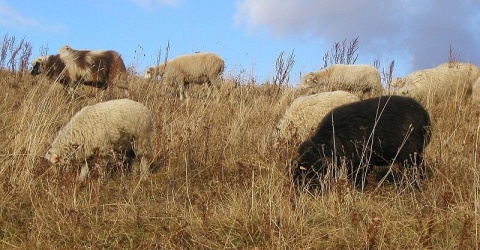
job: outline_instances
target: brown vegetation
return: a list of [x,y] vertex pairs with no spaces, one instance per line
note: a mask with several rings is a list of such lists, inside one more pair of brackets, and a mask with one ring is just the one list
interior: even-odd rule
[[2,41],[0,43],[0,70],[5,68],[13,72],[18,71],[24,73],[28,70],[29,63],[29,59],[31,55],[32,48],[30,43],[24,38],[20,40],[19,44],[16,43],[16,37],[5,34]]
[[479,178],[478,154],[480,122],[476,109],[468,102],[457,101],[445,102],[428,108],[431,115],[433,136],[425,156],[432,175],[423,182],[422,192],[405,187],[396,190],[391,183],[371,182],[368,190],[361,192],[347,185],[344,177],[337,180],[328,194],[295,193],[287,166],[292,152],[276,152],[272,147],[275,126],[287,107],[299,94],[285,85],[236,85],[226,78],[223,86],[208,97],[202,86],[192,86],[190,100],[181,102],[173,95],[154,83],[132,76],[130,98],[146,105],[154,112],[155,130],[153,141],[154,160],[152,174],[141,182],[138,177],[112,164],[107,168],[94,169],[86,184],[80,188],[75,181],[79,166],[74,164],[60,169],[48,164],[43,157],[58,130],[83,106],[117,98],[121,93],[109,90],[72,100],[59,85],[46,78],[33,78],[2,71],[0,75],[0,234],[0,248],[43,249],[103,248],[154,249],[461,249],[479,248],[478,232]]

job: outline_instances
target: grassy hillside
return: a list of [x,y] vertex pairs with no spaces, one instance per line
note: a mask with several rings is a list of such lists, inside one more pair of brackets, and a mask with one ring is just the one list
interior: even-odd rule
[[132,90],[129,97],[146,105],[154,112],[155,134],[153,141],[154,160],[150,176],[145,181],[123,169],[113,160],[105,167],[94,168],[87,183],[81,187],[75,181],[79,165],[72,164],[61,168],[50,165],[43,157],[57,131],[83,106],[121,97],[123,93],[112,90],[98,93],[87,87],[77,90],[83,96],[73,99],[58,85],[47,79],[18,75],[3,71],[0,75],[0,217],[0,248],[46,249],[101,248],[126,249],[397,249],[479,249],[479,173],[478,154],[480,121],[477,111],[469,102],[451,101],[427,106],[433,123],[431,144],[426,148],[426,160],[432,175],[423,183],[423,192],[385,182],[372,182],[366,191],[353,190],[345,179],[336,180],[331,192],[324,194],[296,193],[293,188],[287,165],[295,148],[278,152],[272,148],[275,127],[286,108],[300,94],[291,88],[262,85],[235,86],[233,79],[226,79],[221,89],[208,96],[202,87],[196,86],[190,89],[190,100],[181,102],[159,84],[132,77]]

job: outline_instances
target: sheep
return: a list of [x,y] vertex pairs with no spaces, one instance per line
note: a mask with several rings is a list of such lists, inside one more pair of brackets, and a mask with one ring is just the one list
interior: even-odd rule
[[396,88],[394,92],[397,95],[411,96],[424,104],[437,103],[442,100],[449,99],[452,97],[458,96],[464,98],[470,95],[472,91],[472,84],[469,79],[471,77],[464,71],[466,70],[440,67],[438,68],[418,70],[406,76],[399,85],[400,87]]
[[68,75],[65,69],[65,64],[60,58],[58,54],[56,55],[40,56],[32,61],[32,66],[31,75],[36,76],[41,74],[45,75],[51,79],[59,82],[63,84],[68,83],[69,79]]
[[65,45],[59,49],[58,53],[60,58],[64,63],[71,81],[75,83],[79,82],[83,84],[105,89],[111,84],[115,84],[115,87],[122,89],[128,90],[127,71],[123,60],[118,52],[111,50],[76,50],[69,46]]
[[144,78],[152,78],[161,77],[163,81],[174,86],[179,89],[180,100],[188,98],[187,91],[189,84],[202,84],[206,83],[210,86],[213,84],[218,90],[219,86],[219,76],[223,73],[225,66],[224,60],[215,53],[207,52],[197,53],[179,56],[154,67],[150,67],[145,71]]
[[381,77],[379,71],[374,67],[370,65],[357,65],[335,64],[324,69],[306,74],[302,79],[300,86],[300,88],[306,88],[321,87],[329,91],[336,90],[341,90],[353,93],[363,99],[368,97],[381,95],[383,92],[383,88],[381,82]]
[[414,169],[417,165],[422,179],[425,171],[423,161],[423,155],[424,149],[429,143],[431,136],[430,128],[431,124],[429,114],[421,104],[412,98],[399,96],[381,96],[339,106],[327,114],[320,123],[312,136],[304,141],[298,148],[298,161],[296,161],[293,175],[294,183],[299,187],[320,188],[322,178],[328,178],[330,174],[336,175],[336,170],[343,166],[347,169],[348,177],[353,179],[355,186],[366,186],[366,176],[369,165],[380,166],[387,166],[398,162],[404,170]]
[[336,91],[332,92],[324,92],[312,95],[305,96],[301,96],[294,100],[288,108],[276,127],[275,142],[275,147],[279,148],[280,145],[287,144],[296,145],[307,138],[309,134],[313,131],[321,120],[329,111],[338,106],[360,100],[360,98],[350,93],[343,91]]
[[153,134],[153,120],[151,111],[142,104],[128,99],[117,99],[96,104],[92,106],[86,106],[76,113],[64,127],[60,129],[47,152],[45,158],[54,164],[58,163],[64,165],[72,160],[80,162],[84,162],[78,181],[83,182],[89,174],[88,160],[97,153],[102,157],[106,157],[111,150],[122,153],[134,151],[136,157],[133,167],[136,173],[139,168],[143,175],[149,170],[149,165],[151,154],[151,138]]
[[475,65],[471,63],[464,63],[456,61],[452,62],[450,62],[441,64],[436,67],[437,68],[447,68],[458,69],[462,70],[468,74],[469,78],[468,82],[472,85],[473,85],[480,75],[480,69]]

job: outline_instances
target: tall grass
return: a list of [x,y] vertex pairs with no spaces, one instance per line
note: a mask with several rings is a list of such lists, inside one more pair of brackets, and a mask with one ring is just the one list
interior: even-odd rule
[[0,69],[7,69],[11,71],[17,71],[24,73],[28,70],[28,65],[31,54],[32,47],[30,43],[23,38],[17,45],[16,41],[16,37],[5,34],[0,44]]
[[127,171],[100,168],[94,169],[85,186],[79,187],[75,181],[79,167],[73,164],[60,169],[47,163],[43,156],[58,130],[83,106],[117,98],[121,94],[107,91],[72,100],[59,85],[45,78],[22,77],[3,70],[0,77],[0,248],[42,249],[48,248],[213,249],[472,249],[480,247],[478,241],[478,152],[480,124],[476,107],[461,100],[448,101],[427,107],[432,119],[432,141],[425,151],[426,162],[432,173],[423,183],[423,191],[396,190],[393,184],[371,182],[364,192],[353,189],[346,183],[339,181],[330,193],[322,195],[295,192],[289,175],[288,156],[280,154],[272,148],[275,126],[287,107],[299,94],[287,85],[238,85],[235,79],[226,78],[221,88],[208,97],[203,86],[191,86],[189,101],[180,101],[159,85],[131,75],[130,98],[146,105],[153,111],[155,123],[152,172],[143,182]]

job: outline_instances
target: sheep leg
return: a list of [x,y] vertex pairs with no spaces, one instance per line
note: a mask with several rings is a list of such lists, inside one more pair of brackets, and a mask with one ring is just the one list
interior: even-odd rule
[[354,183],[354,187],[357,188],[358,188],[363,191],[366,188],[367,184],[367,175],[369,171],[368,166],[359,166],[356,170],[352,169],[348,170],[351,172],[349,173],[352,177],[352,179]]
[[81,171],[79,176],[78,179],[79,182],[84,182],[87,177],[89,173],[89,169],[87,161],[85,161],[85,162],[81,168]]
[[140,174],[140,176],[143,176],[147,174],[150,168],[149,163],[149,157],[141,155],[140,160],[138,160],[138,158],[135,159],[133,167],[133,171],[135,175]]
[[217,101],[219,100],[220,84],[218,77],[219,76],[210,76],[207,83],[209,88],[208,93],[209,97],[212,92],[212,86],[216,89]]
[[185,83],[181,81],[177,81],[175,84],[175,85],[177,89],[180,100],[183,100],[184,98],[184,90],[185,86],[184,88]]
[[141,157],[140,166],[141,167],[140,172],[143,176],[144,175],[148,173],[150,167],[149,164],[149,157],[145,156],[143,156]]
[[212,93],[211,89],[212,85],[211,81],[209,80],[207,80],[207,81],[203,83],[204,89],[206,86],[207,90],[207,98],[209,98]]
[[218,76],[211,76],[209,79],[209,80],[211,84],[212,85],[218,90],[220,90],[221,85],[220,84],[220,80]]
[[402,174],[402,179],[403,181],[407,181],[407,183],[412,184],[415,189],[421,190],[421,183],[419,182],[425,178],[426,172],[426,167],[423,161],[423,157],[416,153],[414,154],[416,155],[412,156],[411,155],[411,159],[407,160],[401,164],[403,175]]
[[413,157],[414,161],[410,162],[410,167],[412,168],[414,183],[414,187],[418,189],[421,189],[420,181],[424,180],[427,173],[426,174],[427,169],[422,155],[417,153],[415,153]]
[[184,81],[179,84],[180,92],[180,100],[187,99],[189,98],[187,92],[188,87],[188,83]]

